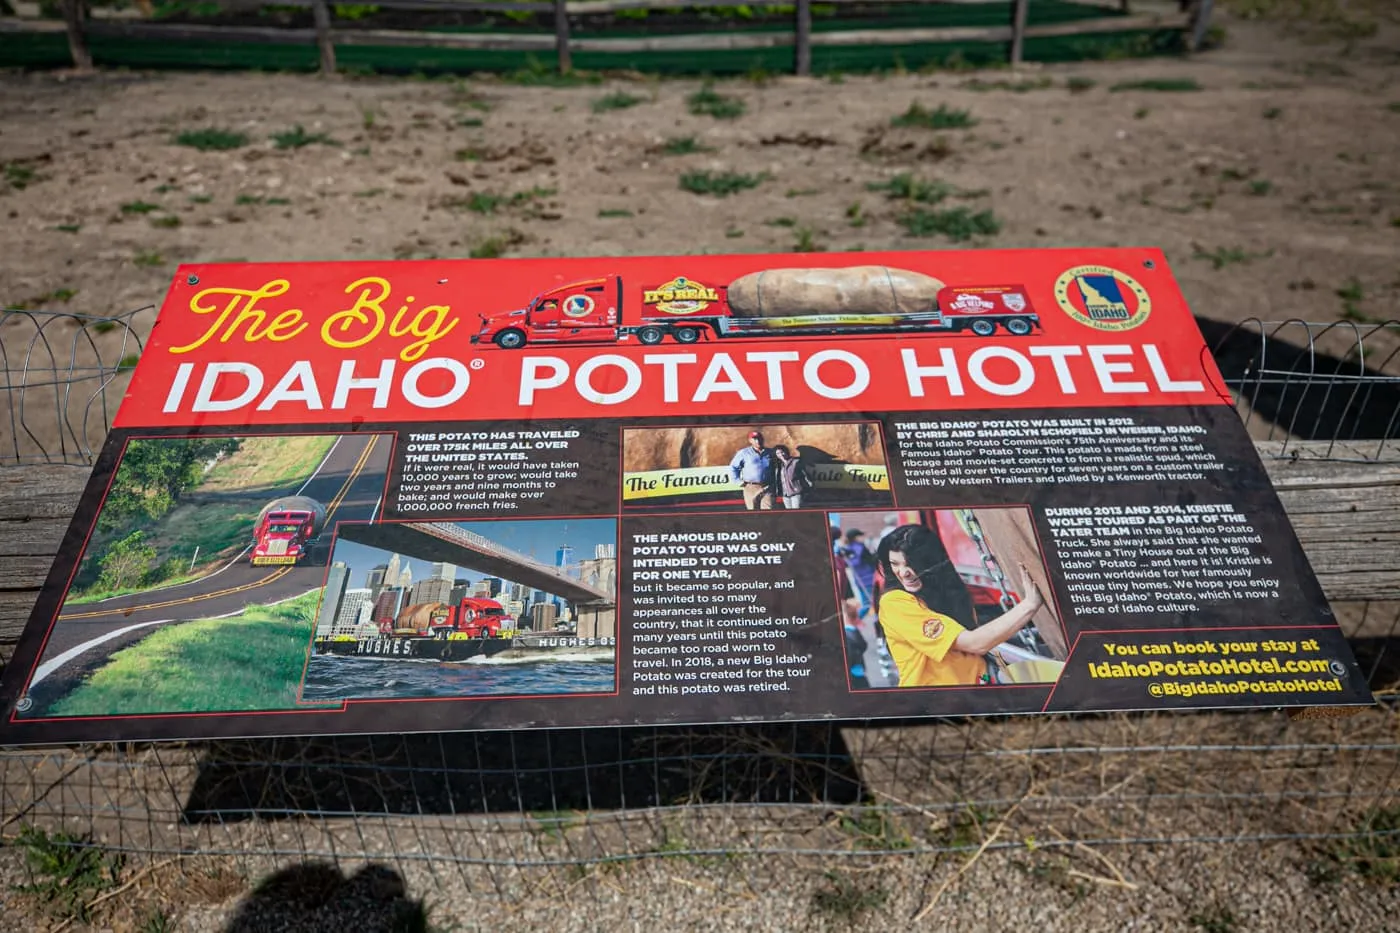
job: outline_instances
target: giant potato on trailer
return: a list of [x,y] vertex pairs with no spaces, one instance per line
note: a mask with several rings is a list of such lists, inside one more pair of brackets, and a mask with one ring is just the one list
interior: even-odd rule
[[930,311],[936,307],[937,297],[945,283],[929,275],[881,266],[856,266],[841,268],[789,268],[765,270],[740,277],[727,286],[727,299],[731,312],[738,317],[781,317],[808,314],[905,314]]

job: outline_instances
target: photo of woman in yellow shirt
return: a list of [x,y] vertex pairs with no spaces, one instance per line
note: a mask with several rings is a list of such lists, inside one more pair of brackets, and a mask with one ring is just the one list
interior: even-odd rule
[[972,599],[936,530],[920,525],[909,524],[898,527],[881,540],[877,555],[884,583],[876,611],[891,656],[898,670],[899,687],[960,686],[991,682],[986,655],[1024,627],[1043,604],[1043,597],[1026,567],[1020,564],[1021,601],[1002,616],[976,627]]

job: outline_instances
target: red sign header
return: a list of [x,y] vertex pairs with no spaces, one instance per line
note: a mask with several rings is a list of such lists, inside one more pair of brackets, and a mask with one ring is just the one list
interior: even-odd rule
[[865,254],[857,256],[758,256],[198,265],[180,268],[117,420],[120,427],[662,416],[712,413],[812,412],[1228,403],[1219,375],[1159,251],[1136,249]]

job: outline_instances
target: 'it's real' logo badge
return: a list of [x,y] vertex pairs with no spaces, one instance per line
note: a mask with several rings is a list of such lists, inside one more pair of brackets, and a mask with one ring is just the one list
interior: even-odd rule
[[1125,331],[1136,327],[1147,321],[1151,308],[1151,300],[1145,288],[1127,274],[1107,266],[1085,265],[1066,270],[1056,281],[1054,290],[1059,307],[1071,317],[1082,324],[1103,331]]

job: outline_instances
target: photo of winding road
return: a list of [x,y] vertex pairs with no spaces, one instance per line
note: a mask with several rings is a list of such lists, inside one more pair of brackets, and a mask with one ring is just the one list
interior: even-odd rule
[[134,438],[128,442],[74,577],[19,707],[26,718],[235,711],[298,708],[297,694],[325,578],[332,536],[339,521],[372,522],[381,510],[393,441],[391,433],[344,435],[219,436]]

